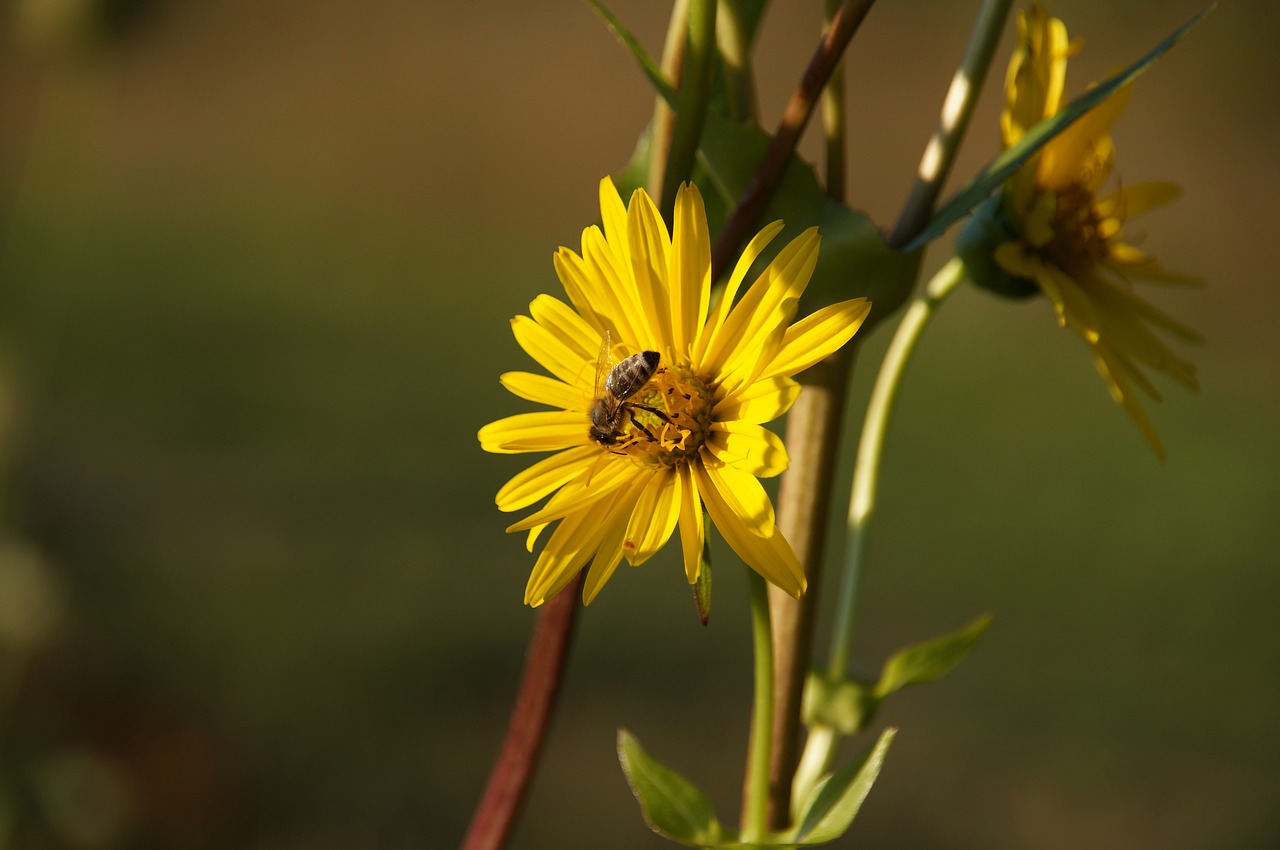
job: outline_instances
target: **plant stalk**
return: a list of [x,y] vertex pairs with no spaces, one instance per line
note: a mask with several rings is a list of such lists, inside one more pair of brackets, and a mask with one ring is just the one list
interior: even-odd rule
[[773,654],[767,586],[766,580],[753,570],[747,569],[754,657],[754,694],[746,780],[745,784],[742,828],[743,840],[748,843],[757,843],[763,839],[768,828],[769,774],[773,717]]
[[580,574],[542,607],[531,638],[524,671],[504,742],[492,769],[483,795],[461,845],[461,850],[500,850],[507,842],[524,800],[546,738],[552,714],[562,681],[579,605],[578,601],[584,577]]

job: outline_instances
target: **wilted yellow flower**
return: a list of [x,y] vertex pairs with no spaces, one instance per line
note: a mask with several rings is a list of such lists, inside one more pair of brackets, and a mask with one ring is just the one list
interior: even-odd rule
[[[1074,330],[1086,340],[1115,401],[1123,405],[1160,456],[1165,455],[1160,440],[1135,395],[1135,386],[1159,401],[1160,395],[1139,368],[1139,364],[1164,372],[1191,389],[1198,387],[1193,366],[1175,355],[1153,331],[1156,327],[1191,342],[1200,336],[1139,298],[1132,289],[1133,279],[1189,285],[1198,280],[1169,272],[1123,237],[1125,222],[1178,197],[1178,186],[1160,181],[1123,186],[1112,180],[1114,145],[1108,132],[1127,104],[1132,88],[1126,85],[1046,144],[1004,186],[999,215],[1018,237],[996,248],[995,259],[1004,272],[1033,282],[1052,302],[1060,325]],[[1018,17],[1020,41],[1009,68],[1001,127],[1004,147],[1013,145],[1036,123],[1057,113],[1061,106],[1068,58],[1080,45],[1068,41],[1065,25],[1037,3]]]
[[529,532],[529,550],[549,524],[559,521],[534,565],[524,600],[535,607],[553,596],[590,561],[583,597],[590,603],[624,557],[637,566],[659,551],[678,525],[688,582],[697,580],[704,537],[703,508],[742,561],[792,596],[806,588],[804,569],[776,527],[772,503],[758,479],[782,473],[789,460],[781,440],[761,425],[787,412],[800,390],[791,377],[834,352],[852,337],[871,307],[864,298],[833,304],[791,324],[816,262],[820,237],[811,228],[785,247],[735,305],[735,297],[754,260],[783,227],[780,221],[765,228],[746,248],[714,309],[710,307],[710,241],[702,198],[694,185],[683,186],[677,197],[671,234],[649,196],[639,189],[626,207],[608,177],[599,184],[603,227],[591,226],[583,232],[581,254],[562,247],[553,259],[570,304],[544,293],[511,323],[517,341],[551,376],[511,371],[500,380],[515,395],[553,409],[513,416],[486,425],[478,432],[483,449],[496,453],[556,451],[513,477],[496,495],[501,511],[521,510],[550,495],[544,507],[507,529]]

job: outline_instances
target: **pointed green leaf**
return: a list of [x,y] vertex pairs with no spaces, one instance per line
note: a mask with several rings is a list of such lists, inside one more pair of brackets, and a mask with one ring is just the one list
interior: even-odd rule
[[[708,623],[711,611],[711,594],[712,584],[710,546],[710,534],[704,535],[698,578],[693,587],[695,606],[700,620],[705,627]],[[704,529],[710,527],[710,520],[704,508],[703,525]]]
[[907,685],[932,681],[944,675],[970,651],[991,623],[991,615],[984,615],[961,631],[904,649],[894,654],[885,664],[874,692],[875,696],[881,699]]
[[941,235],[950,225],[969,213],[975,206],[1004,183],[1021,165],[1045,144],[1120,88],[1142,74],[1217,7],[1215,1],[1135,63],[1082,94],[1057,113],[1033,126],[1018,143],[1001,153],[972,181],[944,204],[921,233],[906,248],[907,252],[919,248]]
[[657,92],[673,110],[677,108],[678,94],[658,65],[634,36],[599,0],[586,0],[604,21],[608,29],[632,55]]
[[721,827],[714,815],[710,801],[696,786],[650,757],[628,731],[620,728],[617,740],[619,760],[630,787],[641,807],[644,819],[652,830],[669,839],[694,847],[705,847],[717,844],[721,839]]
[[807,677],[803,694],[802,715],[806,726],[825,726],[847,736],[855,734],[867,726],[878,707],[879,701],[868,684],[847,679],[834,680],[819,672],[813,671]]
[[874,745],[851,764],[821,781],[801,806],[793,842],[800,845],[814,845],[830,842],[841,836],[851,824],[877,777],[896,732],[894,727],[883,731]]

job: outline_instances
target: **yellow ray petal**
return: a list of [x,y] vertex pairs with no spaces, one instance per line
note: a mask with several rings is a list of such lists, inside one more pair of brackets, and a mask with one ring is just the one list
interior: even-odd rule
[[485,425],[477,432],[483,450],[495,453],[517,453],[537,451],[553,451],[588,444],[587,430],[581,413],[562,411],[540,411],[507,417]]
[[524,531],[543,523],[551,522],[601,502],[612,493],[635,479],[640,471],[635,465],[619,457],[618,462],[605,464],[603,468],[594,470],[588,484],[585,468],[578,478],[562,487],[543,508],[511,525],[505,530],[509,533]]
[[516,316],[511,321],[513,334],[521,348],[540,365],[563,382],[575,386],[591,386],[589,376],[595,360],[586,361],[558,335],[539,324],[530,317]]
[[515,371],[505,373],[500,376],[500,383],[509,391],[518,397],[541,404],[582,413],[590,401],[582,386],[571,386],[555,378],[528,372]]
[[675,206],[669,267],[667,277],[670,287],[670,297],[674,355],[678,357],[689,357],[698,331],[706,320],[710,287],[711,260],[710,241],[703,199],[694,184],[684,184],[677,194]]
[[1182,192],[1178,184],[1162,181],[1149,181],[1125,186],[1120,190],[1097,200],[1096,205],[1099,214],[1105,217],[1118,216],[1124,219],[1134,219],[1154,209],[1171,203],[1181,196]]
[[1093,346],[1095,365],[1107,384],[1113,398],[1125,408],[1143,435],[1153,447],[1162,462],[1167,457],[1162,443],[1152,424],[1139,403],[1133,390],[1125,376],[1123,367],[1118,363],[1114,354],[1104,345]]
[[717,460],[737,470],[759,478],[773,477],[785,471],[789,464],[788,452],[781,439],[771,431],[759,425],[738,421],[713,423],[706,447]]
[[776,376],[791,376],[808,368],[836,351],[851,339],[870,312],[871,304],[864,297],[830,305],[815,312],[786,330],[779,350],[760,375],[760,379]]
[[632,195],[627,211],[628,241],[631,253],[631,268],[642,312],[650,331],[657,337],[648,343],[668,357],[676,354],[672,331],[671,298],[666,277],[670,262],[671,238],[654,203],[643,190],[636,190]]
[[681,539],[681,545],[687,580],[691,584],[695,583],[699,576],[705,532],[702,503],[690,465],[686,464],[679,467],[677,474],[680,491],[679,504],[679,523]]
[[623,553],[632,565],[639,566],[653,556],[669,539],[676,525],[680,511],[680,489],[675,470],[669,467],[660,467],[652,476],[641,493],[630,516],[623,545]]
[[607,528],[600,520],[599,515],[592,511],[583,511],[566,517],[558,524],[532,569],[525,593],[525,604],[537,607],[560,591],[587,562],[598,549]]
[[637,478],[619,492],[605,514],[597,519],[605,529],[583,585],[583,605],[589,605],[616,569],[624,553],[629,516],[633,513],[636,503],[648,482],[647,476]]
[[722,328],[736,297],[739,287],[755,261],[772,240],[783,230],[783,221],[775,221],[766,226],[748,243],[727,282],[720,299],[711,311],[694,347],[693,362],[699,364],[708,362],[712,352],[719,352],[726,346],[722,334]]
[[758,535],[766,535],[775,523],[774,509],[768,495],[756,477],[730,466],[705,464],[695,464],[702,472],[702,476],[714,485],[719,496],[739,519],[739,524]]
[[709,352],[706,365],[724,374],[737,370],[750,374],[749,362],[767,363],[780,343],[786,327],[792,319],[799,298],[807,286],[817,259],[820,240],[817,228],[809,228],[784,248],[729,313],[721,333],[725,341],[723,349]]
[[800,596],[807,584],[803,569],[790,546],[774,526],[770,525],[759,534],[754,532],[748,524],[749,520],[737,512],[722,490],[718,489],[705,466],[695,465],[694,469],[698,487],[711,519],[730,546],[747,565],[792,596]]
[[790,378],[776,376],[758,380],[727,396],[716,404],[713,413],[713,420],[721,422],[739,420],[760,424],[774,420],[788,411],[800,393],[800,385]]
[[539,324],[554,334],[578,357],[585,361],[594,361],[598,353],[601,335],[576,312],[563,302],[549,295],[538,295],[530,305],[530,316]]
[[499,509],[505,512],[520,510],[533,504],[584,473],[599,453],[596,446],[582,446],[557,453],[536,463],[513,476],[497,493],[496,502]]

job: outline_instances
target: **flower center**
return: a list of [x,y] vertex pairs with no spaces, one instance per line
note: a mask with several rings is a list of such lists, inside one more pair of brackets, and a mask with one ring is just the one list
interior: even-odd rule
[[1056,206],[1050,218],[1051,237],[1042,249],[1046,257],[1060,268],[1068,269],[1092,266],[1102,261],[1108,255],[1108,241],[1116,233],[1116,219],[1102,216],[1097,206],[1093,192],[1081,185],[1077,184],[1056,193]]
[[642,389],[629,399],[630,406],[625,441],[620,442],[616,450],[628,455],[637,462],[652,465],[676,466],[697,455],[706,440],[711,423],[716,391],[714,383],[694,373],[686,363],[659,369]]

